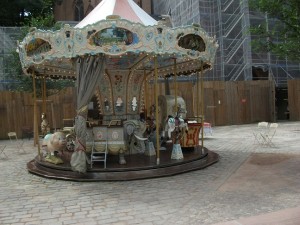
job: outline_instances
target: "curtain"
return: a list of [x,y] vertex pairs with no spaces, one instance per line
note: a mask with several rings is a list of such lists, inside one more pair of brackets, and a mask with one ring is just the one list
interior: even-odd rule
[[105,55],[101,55],[99,56],[87,56],[83,58],[78,58],[76,62],[77,81],[76,82],[77,104],[77,115],[75,119],[75,132],[76,136],[75,149],[74,153],[72,155],[70,163],[73,171],[77,171],[83,173],[85,173],[87,169],[86,163],[88,159],[85,152],[86,142],[86,116],[89,102],[95,92],[98,83],[105,70]]

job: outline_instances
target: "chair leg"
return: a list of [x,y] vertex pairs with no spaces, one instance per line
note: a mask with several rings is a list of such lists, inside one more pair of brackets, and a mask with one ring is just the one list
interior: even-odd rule
[[256,133],[252,134],[254,135],[254,144],[256,144],[256,143],[260,145],[263,144],[263,138],[261,134],[262,133]]
[[8,157],[5,153],[4,151],[6,147],[7,146],[1,146],[0,149],[0,155],[2,155],[2,154],[6,157],[4,158],[8,158]]
[[266,145],[268,145],[270,147],[275,147],[274,143],[272,142],[272,138],[266,137]]
[[26,153],[26,152],[24,148],[24,142],[23,141],[19,143],[19,152],[21,148],[24,153]]

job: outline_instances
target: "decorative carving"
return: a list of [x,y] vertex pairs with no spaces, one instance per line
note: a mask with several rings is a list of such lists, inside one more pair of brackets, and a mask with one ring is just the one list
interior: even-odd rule
[[109,107],[110,108],[108,99],[105,97],[104,102],[105,110],[108,111],[109,111]]
[[[141,24],[122,19],[107,20],[98,22],[82,28],[76,28],[66,25],[60,30],[53,32],[52,31],[46,32],[42,30],[32,29],[18,46],[21,61],[23,68],[28,68],[33,65],[50,60],[64,58],[68,59],[87,54],[98,54],[103,53],[109,55],[122,55],[122,59],[127,54],[144,52],[149,54],[158,54],[162,53],[186,56],[191,59],[200,59],[206,63],[210,68],[214,62],[216,50],[218,46],[215,38],[211,37],[200,27],[193,25],[182,28],[173,28],[157,26],[145,26]],[[39,52],[31,49],[37,49],[35,41],[40,39],[46,41],[46,50]],[[106,40],[105,35],[111,35]],[[152,65],[148,63],[146,67]],[[189,71],[192,68],[187,67]],[[28,46],[35,46],[33,48]],[[131,36],[133,37],[132,43]]]
[[118,112],[122,111],[123,105],[123,101],[121,97],[122,96],[118,96],[117,100],[116,101],[116,109]]
[[42,113],[41,120],[42,118],[41,128],[41,132],[44,137],[47,133],[51,132],[50,131],[50,126],[46,117],[46,114],[44,113]]
[[134,96],[132,100],[132,110],[135,111],[136,111],[137,107],[137,100],[135,96]]

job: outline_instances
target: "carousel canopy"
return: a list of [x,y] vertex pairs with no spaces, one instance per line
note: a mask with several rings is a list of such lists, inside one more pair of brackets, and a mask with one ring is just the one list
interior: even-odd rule
[[157,22],[148,15],[131,0],[103,0],[94,10],[75,27],[68,25],[57,31],[49,31],[32,29],[18,46],[19,54],[23,69],[26,74],[31,75],[34,71],[36,76],[44,76],[47,78],[65,78],[76,79],[76,69],[74,65],[74,61],[79,58],[90,56],[99,56],[105,55],[105,59],[106,71],[113,70],[138,70],[145,71],[149,75],[154,72],[154,62],[153,58],[156,57],[158,62],[157,67],[159,76],[172,76],[174,73],[174,60],[176,60],[177,66],[176,74],[188,75],[200,70],[201,68],[205,70],[212,68],[214,62],[216,50],[218,46],[215,39],[209,36],[199,25],[195,24],[183,27],[171,28]]
[[[187,75],[212,68],[216,51],[218,46],[215,39],[208,36],[206,32],[197,24],[183,27],[173,28],[168,27],[144,16],[142,9],[138,9],[132,0],[104,0],[81,22],[75,27],[66,25],[60,30],[54,32],[32,29],[18,46],[21,63],[25,73],[48,78],[61,78],[76,79],[77,115],[86,115],[89,101],[93,96],[97,96],[97,102],[104,121],[138,119],[140,112],[144,112],[152,103],[146,99],[153,94],[147,92],[147,81],[153,78],[157,81],[158,76],[166,77],[174,75]],[[77,158],[72,158],[70,163],[73,171],[85,172],[86,158],[78,141],[75,147],[75,156],[80,158],[80,165]],[[79,141],[85,145],[86,133],[85,128],[85,120],[78,116],[75,122],[75,132]],[[173,108],[176,112],[178,108],[176,104]],[[103,18],[109,12],[115,15],[109,15]],[[158,114],[158,106],[155,113]],[[159,126],[157,121],[155,126]],[[157,141],[159,139],[157,131]]]
[[129,21],[143,24],[144,25],[156,25],[157,21],[155,20],[144,11],[132,0],[102,0],[96,7],[93,11],[88,14],[80,23],[75,26],[76,28],[80,28],[93,24],[102,20],[105,20],[107,16],[112,15],[118,15],[123,19],[129,20]]

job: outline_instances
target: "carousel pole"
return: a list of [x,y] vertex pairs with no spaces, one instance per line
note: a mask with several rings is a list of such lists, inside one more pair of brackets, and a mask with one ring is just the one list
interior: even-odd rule
[[196,117],[197,123],[201,122],[199,120],[199,100],[200,102],[199,95],[199,72],[197,72],[196,83],[197,81],[196,86]]
[[44,75],[43,77],[43,81],[42,94],[43,108],[42,106],[43,112],[44,113],[46,113],[46,79]]
[[33,86],[34,102],[34,147],[37,143],[38,147],[38,153],[39,157],[41,157],[41,153],[39,139],[37,119],[37,103],[36,99],[37,101],[36,94],[36,84],[35,73],[33,70],[32,76],[33,82]]
[[177,95],[177,61],[175,57],[174,59],[174,73],[175,89],[175,104],[176,116],[178,116],[177,113],[178,115],[178,110]]
[[201,134],[201,145],[202,151],[203,153],[204,139],[204,85],[203,68],[203,61],[201,61],[201,67],[200,71],[201,75],[201,127],[202,125]]
[[157,57],[155,54],[154,58],[154,62],[155,84],[155,113],[156,131],[156,137],[157,157],[157,165],[161,164],[160,163],[160,148],[159,133],[159,129],[158,112],[158,78],[157,61]]
[[145,104],[144,106],[145,120],[147,119],[148,113],[148,98],[147,100],[148,94],[148,88],[146,75],[146,71],[144,68],[144,80],[145,78],[144,88],[145,92],[144,93],[144,100]]

